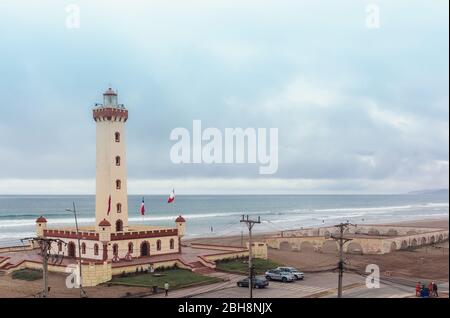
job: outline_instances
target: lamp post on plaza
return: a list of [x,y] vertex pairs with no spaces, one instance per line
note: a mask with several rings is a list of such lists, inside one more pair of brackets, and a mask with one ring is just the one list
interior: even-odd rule
[[72,212],[74,215],[77,236],[78,246],[78,253],[79,273],[80,293],[80,297],[87,297],[87,293],[85,291],[82,286],[82,279],[81,250],[81,236],[79,230],[76,211],[75,202],[73,202],[73,209],[66,209],[67,212]]

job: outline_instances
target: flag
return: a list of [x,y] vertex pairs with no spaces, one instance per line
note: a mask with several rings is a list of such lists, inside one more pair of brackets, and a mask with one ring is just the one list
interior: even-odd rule
[[110,194],[108,201],[108,207],[107,214],[108,216],[111,210],[111,196]]
[[141,215],[144,215],[145,213],[145,209],[144,198],[142,198],[141,208],[140,209]]
[[175,199],[174,188],[171,193],[170,192],[169,197],[167,203],[172,203]]

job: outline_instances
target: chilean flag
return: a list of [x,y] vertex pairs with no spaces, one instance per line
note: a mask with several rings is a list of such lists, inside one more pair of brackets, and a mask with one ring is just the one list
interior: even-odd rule
[[172,203],[175,199],[175,197],[174,188],[171,193],[170,192],[169,197],[167,203]]
[[141,215],[144,215],[145,213],[145,209],[144,198],[142,198],[142,201],[140,209]]
[[108,201],[108,207],[107,214],[108,216],[111,210],[111,196],[110,194]]

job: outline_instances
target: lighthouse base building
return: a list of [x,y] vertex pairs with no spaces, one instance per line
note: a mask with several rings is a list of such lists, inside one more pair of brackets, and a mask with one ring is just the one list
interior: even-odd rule
[[[92,111],[93,117],[96,124],[96,184],[95,225],[79,227],[50,228],[44,215],[36,220],[36,237],[51,239],[50,254],[48,266],[49,271],[66,272],[69,264],[81,266],[82,286],[94,286],[110,280],[114,275],[120,275],[132,272],[153,270],[161,266],[165,268],[175,266],[195,271],[211,270],[215,268],[215,260],[247,256],[249,251],[245,248],[199,244],[182,245],[181,240],[185,233],[185,219],[181,216],[174,216],[174,227],[147,226],[128,223],[128,210],[125,126],[128,119],[128,111],[123,104],[118,104],[118,94],[110,88],[103,95],[103,104],[96,104]],[[42,268],[42,257],[39,246],[32,245],[28,248],[21,247],[20,251],[11,249],[4,253],[0,253],[0,272],[9,273],[20,268]]]

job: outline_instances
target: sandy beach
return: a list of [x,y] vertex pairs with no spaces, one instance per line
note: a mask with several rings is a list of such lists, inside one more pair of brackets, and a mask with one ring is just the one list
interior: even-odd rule
[[[436,245],[437,247],[426,246],[411,250],[402,250],[382,255],[346,255],[346,262],[348,267],[356,271],[363,272],[367,264],[376,264],[380,266],[381,275],[397,278],[413,283],[418,280],[435,280],[441,282],[448,282],[449,276],[449,246],[448,241]],[[303,252],[269,249],[268,254],[270,259],[279,263],[299,268],[306,273],[320,271],[336,267],[338,259],[337,255],[312,252]],[[0,276],[0,297],[31,297],[39,292],[42,287],[42,280],[30,282],[13,279],[9,276]],[[117,286],[110,286],[104,284],[94,287],[86,288],[90,297],[123,297],[130,295],[148,292],[148,288]],[[51,273],[49,279],[52,290],[51,297],[79,297],[79,289],[66,289],[65,284],[66,275]],[[207,237],[184,241],[187,244],[194,242],[237,246],[241,245],[241,236],[226,236],[209,238]],[[444,228],[449,229],[449,219],[440,219],[420,220],[395,223],[395,225]],[[253,240],[261,240],[276,233],[268,233],[261,235],[255,235]],[[248,238],[244,235],[243,239],[244,245]]]

